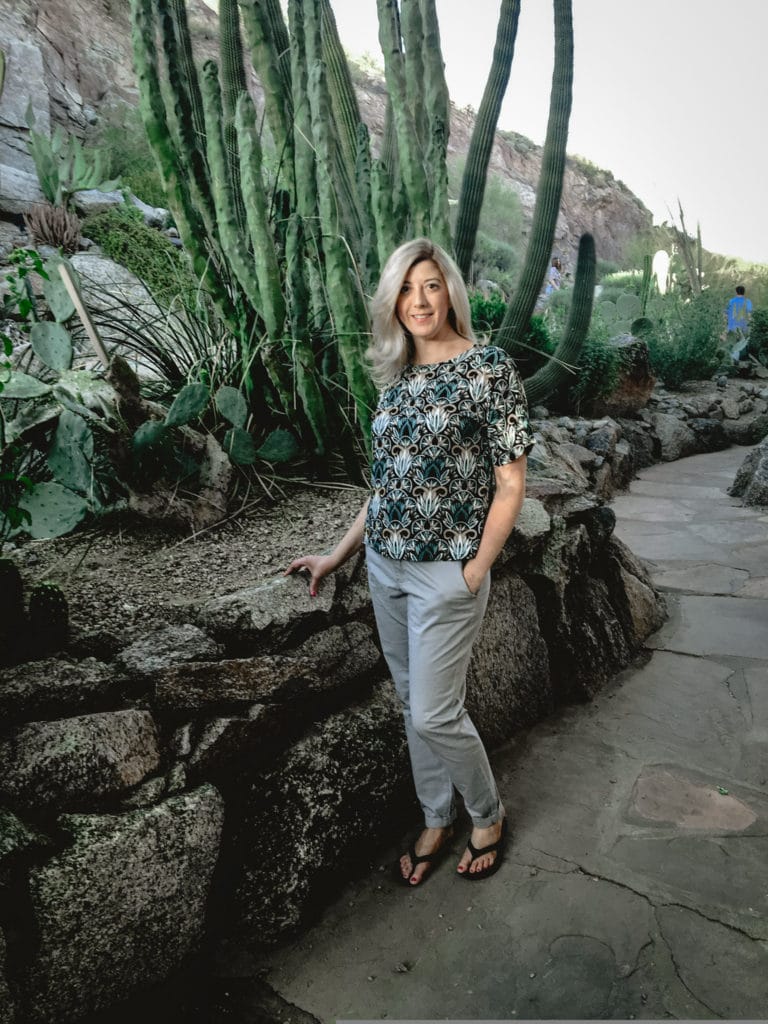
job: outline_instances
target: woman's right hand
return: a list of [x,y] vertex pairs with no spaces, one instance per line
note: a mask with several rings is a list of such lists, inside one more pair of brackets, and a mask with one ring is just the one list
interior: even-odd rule
[[293,560],[282,575],[286,576],[298,571],[308,572],[310,577],[309,586],[310,597],[316,597],[321,580],[335,570],[338,564],[332,556],[305,555]]

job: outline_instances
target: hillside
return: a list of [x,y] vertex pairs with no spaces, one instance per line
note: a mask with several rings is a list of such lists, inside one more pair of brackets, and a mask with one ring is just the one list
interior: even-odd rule
[[[136,84],[132,66],[128,2],[119,0],[0,0],[0,38],[8,59],[6,86],[0,105],[0,211],[17,214],[38,197],[34,166],[26,150],[26,112],[30,101],[39,129],[58,123],[82,136],[98,120],[100,112],[110,105],[137,102]],[[607,172],[600,172],[577,161],[569,161],[554,248],[572,266],[580,233],[591,231],[596,239],[599,258],[619,260],[629,239],[651,224],[651,215],[638,198]],[[525,228],[532,214],[541,161],[541,149],[522,137],[499,132],[492,156],[492,171],[510,184],[521,198]],[[187,0],[191,25],[199,58],[216,57],[217,17],[201,0]],[[365,76],[358,87],[361,111],[376,144],[383,130],[386,95],[384,83]],[[448,156],[461,158],[466,153],[474,122],[473,111],[453,107]],[[254,79],[251,85],[257,104],[260,98],[260,84]]]

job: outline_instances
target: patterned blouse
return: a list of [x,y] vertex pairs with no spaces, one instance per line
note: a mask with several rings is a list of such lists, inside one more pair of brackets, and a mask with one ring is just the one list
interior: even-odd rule
[[424,365],[406,365],[395,382],[382,392],[372,427],[373,460],[371,477],[372,491],[365,527],[365,543],[386,558],[414,561],[466,560],[475,556],[495,488],[494,467],[510,463],[533,448],[524,390],[512,360],[501,348],[478,344],[448,361]]

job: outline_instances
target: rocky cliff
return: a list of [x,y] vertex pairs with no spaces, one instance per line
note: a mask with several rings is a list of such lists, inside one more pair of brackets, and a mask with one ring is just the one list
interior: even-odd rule
[[[0,102],[0,211],[18,213],[40,198],[33,165],[26,149],[26,111],[30,102],[40,130],[58,122],[81,136],[109,103],[137,103],[137,89],[131,61],[129,6],[126,0],[0,0],[0,45],[9,59],[5,90]],[[608,174],[590,174],[576,162],[569,162],[554,249],[573,266],[579,234],[590,230],[596,238],[599,258],[619,260],[629,239],[651,223],[651,214],[635,196]],[[491,167],[517,190],[529,225],[541,163],[541,149],[513,136],[498,134]],[[199,57],[216,56],[217,16],[200,0],[187,0],[191,24]],[[360,88],[361,110],[376,141],[383,129],[386,94],[383,82],[367,79]],[[449,152],[459,156],[467,151],[474,120],[472,111],[453,109]],[[260,87],[254,78],[253,91],[258,102]]]

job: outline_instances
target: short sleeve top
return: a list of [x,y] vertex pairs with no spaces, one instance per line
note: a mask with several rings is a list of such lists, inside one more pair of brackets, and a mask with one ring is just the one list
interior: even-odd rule
[[382,392],[372,426],[371,496],[365,526],[365,543],[386,558],[414,561],[467,560],[476,554],[495,488],[494,468],[514,461],[533,448],[524,390],[513,361],[505,351],[491,345],[476,345],[450,360],[434,364],[405,366],[396,380]]

